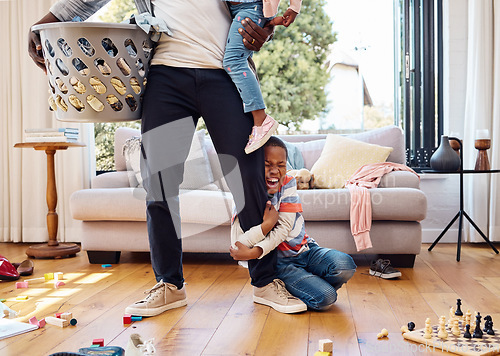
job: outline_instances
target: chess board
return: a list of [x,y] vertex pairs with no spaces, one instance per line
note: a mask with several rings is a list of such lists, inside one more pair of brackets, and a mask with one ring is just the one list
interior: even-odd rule
[[[424,328],[402,334],[404,338],[430,347],[431,351],[446,352],[461,355],[471,356],[474,355],[478,356],[495,355],[500,355],[500,336],[495,329],[495,335],[489,335],[484,333],[482,339],[476,338],[467,339],[463,337],[463,322],[459,320],[459,325],[462,335],[460,336],[456,336],[452,334],[450,328],[445,328],[449,336],[445,339],[441,339],[437,337],[437,334],[439,326],[435,324],[432,328],[432,337],[429,339],[424,338]],[[471,334],[474,332],[471,329]]]

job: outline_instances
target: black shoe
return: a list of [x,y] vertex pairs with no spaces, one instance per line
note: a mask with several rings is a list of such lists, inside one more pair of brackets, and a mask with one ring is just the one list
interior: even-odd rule
[[386,279],[390,279],[394,278],[401,277],[401,272],[394,268],[390,265],[390,260],[386,259],[387,260],[379,259],[375,261],[372,261],[370,268],[370,275],[371,275]]

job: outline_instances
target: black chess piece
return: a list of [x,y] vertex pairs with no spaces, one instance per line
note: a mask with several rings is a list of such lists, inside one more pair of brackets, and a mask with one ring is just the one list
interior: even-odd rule
[[483,332],[487,332],[489,327],[489,321],[491,321],[491,317],[492,316],[488,315],[484,317],[484,321],[485,321],[484,325]]
[[463,313],[461,309],[461,299],[457,299],[457,307],[455,313],[456,316],[463,316]]
[[476,316],[476,326],[474,332],[472,336],[474,338],[482,338],[483,334],[483,332],[481,329],[481,318],[482,318],[479,312],[478,313]]
[[408,329],[409,331],[413,331],[415,328],[415,324],[414,322],[410,322],[406,325],[408,325]]
[[470,333],[470,325],[468,324],[466,324],[466,332],[465,330],[463,337],[464,335],[464,339],[465,338],[471,339],[472,337],[472,335]]

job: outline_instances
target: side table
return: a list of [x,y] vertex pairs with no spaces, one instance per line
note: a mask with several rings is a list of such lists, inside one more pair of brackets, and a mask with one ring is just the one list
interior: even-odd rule
[[458,142],[460,146],[460,153],[461,163],[459,171],[445,171],[423,170],[422,173],[433,174],[460,174],[460,207],[458,212],[436,239],[428,249],[430,252],[458,218],[459,220],[457,248],[457,254],[456,261],[460,261],[462,230],[464,216],[492,249],[493,249],[496,254],[500,253],[476,224],[470,216],[464,210],[463,174],[483,174],[500,173],[500,170],[463,170],[463,149],[461,141],[454,137],[449,137],[450,140],[453,140]]
[[33,148],[38,151],[45,151],[47,159],[47,182],[46,197],[48,210],[47,217],[47,227],[49,239],[48,243],[30,246],[25,252],[29,257],[42,258],[74,257],[80,251],[80,247],[73,243],[60,243],[57,241],[58,217],[56,210],[57,202],[57,195],[55,175],[55,168],[54,157],[57,150],[65,150],[71,147],[85,147],[86,145],[80,142],[36,142],[32,143],[16,143],[13,147],[20,148]]

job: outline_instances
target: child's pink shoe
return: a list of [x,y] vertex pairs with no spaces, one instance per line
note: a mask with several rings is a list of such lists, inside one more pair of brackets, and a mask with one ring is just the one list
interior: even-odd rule
[[245,153],[248,154],[256,150],[264,145],[277,128],[279,124],[276,120],[274,120],[271,116],[267,115],[261,126],[253,126],[251,135],[249,136],[249,140],[245,148]]

